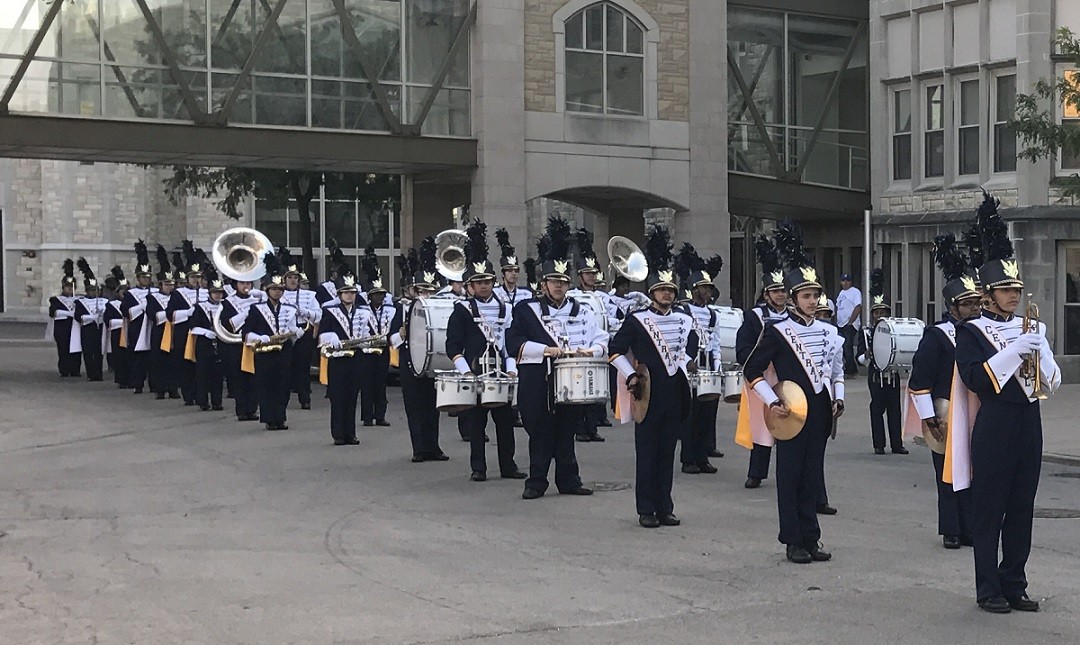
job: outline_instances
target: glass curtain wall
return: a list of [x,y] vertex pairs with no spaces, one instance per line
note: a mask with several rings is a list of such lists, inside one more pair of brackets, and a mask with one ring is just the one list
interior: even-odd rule
[[[10,110],[104,118],[190,121],[221,108],[231,94],[277,0],[145,0],[181,75],[177,82],[150,23],[136,0],[65,0],[12,101]],[[362,65],[350,38],[342,36],[342,22],[333,0],[287,0],[249,76],[235,97],[229,123],[345,130],[390,131],[390,126],[377,104],[368,71],[384,88],[391,110],[401,122],[412,123],[449,54],[454,39],[469,13],[469,0],[342,0],[351,30],[355,32],[366,65]],[[425,135],[471,136],[468,46],[460,48],[422,128]],[[52,4],[43,0],[2,0],[0,10],[0,87],[5,87]]]
[[[768,11],[730,5],[728,17],[729,47],[739,74],[729,68],[729,169],[734,172],[770,176],[786,175],[801,169],[800,182],[864,191],[868,190],[868,44],[856,21]],[[764,124],[763,133],[751,104]]]

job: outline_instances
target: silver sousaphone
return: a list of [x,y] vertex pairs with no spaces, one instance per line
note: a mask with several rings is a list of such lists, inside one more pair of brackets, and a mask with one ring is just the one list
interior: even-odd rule
[[[272,243],[266,235],[252,228],[237,227],[225,231],[218,236],[212,245],[212,260],[219,273],[236,281],[247,282],[256,282],[266,274],[265,255],[272,250]],[[223,325],[220,317],[221,307],[214,313],[212,322],[215,333],[220,341],[231,344],[238,344],[243,341],[240,333],[232,332]]]

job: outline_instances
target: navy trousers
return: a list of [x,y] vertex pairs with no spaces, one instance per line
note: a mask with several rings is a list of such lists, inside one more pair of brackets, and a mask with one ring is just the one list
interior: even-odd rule
[[884,449],[886,440],[885,416],[888,420],[888,431],[890,449],[895,450],[903,446],[900,403],[900,389],[898,383],[891,383],[887,379],[882,386],[875,370],[871,370],[869,381],[870,402],[869,406],[873,445],[874,449]]
[[439,443],[439,413],[436,407],[436,392],[434,378],[417,377],[413,372],[407,350],[403,348],[399,355],[401,359],[399,370],[401,388],[408,425],[413,454],[417,457],[426,457],[443,454]]
[[808,416],[802,431],[790,440],[776,442],[776,471],[779,524],[780,529],[778,539],[783,544],[805,546],[815,545],[820,538],[820,527],[817,520],[816,505],[824,486],[824,455],[832,424],[832,403],[828,393],[824,392],[808,396]]
[[970,520],[969,491],[954,491],[952,485],[942,480],[944,469],[945,455],[931,452],[936,474],[938,509],[938,535],[970,538],[971,533],[969,525]]
[[211,405],[215,407],[222,407],[223,371],[223,365],[219,351],[219,341],[203,336],[196,336],[195,360],[194,364],[195,372],[195,391],[193,400],[200,406]]
[[317,340],[310,331],[295,341],[290,369],[292,390],[298,395],[298,401],[302,404],[311,404],[311,373],[312,361],[317,345]]
[[327,390],[330,402],[330,426],[332,437],[335,441],[350,441],[356,438],[357,399],[361,389],[363,374],[360,358],[355,356],[349,357],[329,358],[327,365]]
[[101,327],[96,324],[83,325],[80,331],[83,349],[82,356],[86,369],[88,380],[93,381],[103,381],[103,361]]
[[258,401],[254,385],[254,375],[241,371],[242,345],[238,343],[222,343],[219,347],[224,365],[226,378],[232,382],[231,390],[234,398],[235,413],[238,417],[243,416],[254,415],[258,408]]
[[[719,400],[709,401],[701,401],[695,399],[692,405],[690,417],[684,425],[684,431],[681,441],[680,460],[682,464],[701,464],[708,461],[709,453],[715,446],[715,429]],[[710,435],[712,439],[710,444]]]
[[555,463],[555,486],[561,493],[582,487],[575,450],[575,433],[579,425],[581,406],[563,405],[555,406],[555,412],[549,412],[543,405],[531,405],[528,400],[520,408],[521,419],[529,436],[530,472],[524,487],[542,492],[547,490],[549,483],[547,477],[553,459]]
[[772,453],[772,447],[754,444],[750,453],[748,472],[746,477],[763,480],[768,478],[770,464]]
[[497,451],[500,474],[505,475],[518,470],[514,457],[515,450],[514,417],[512,408],[509,405],[495,408],[473,407],[459,414],[467,426],[471,452],[470,461],[471,471],[486,473],[486,443],[484,439],[489,415],[495,424]]
[[358,358],[362,367],[363,373],[360,392],[360,409],[361,419],[366,422],[380,421],[385,419],[387,404],[386,390],[389,365],[389,355],[387,351],[380,354],[358,353]]
[[286,420],[286,411],[290,396],[291,381],[288,374],[288,369],[291,363],[292,348],[291,343],[286,342],[281,351],[255,353],[255,381],[261,422],[267,424],[284,424]]
[[637,513],[641,515],[668,514],[673,512],[672,488],[676,445],[683,427],[689,420],[682,417],[681,402],[677,399],[665,401],[652,398],[649,411],[643,422],[635,425],[635,445],[636,467],[635,486]]
[[191,327],[190,323],[187,322],[173,325],[173,341],[172,350],[169,356],[169,370],[174,373],[183,399],[186,403],[195,401],[196,381],[196,366],[194,362],[186,360],[184,356],[189,332]]

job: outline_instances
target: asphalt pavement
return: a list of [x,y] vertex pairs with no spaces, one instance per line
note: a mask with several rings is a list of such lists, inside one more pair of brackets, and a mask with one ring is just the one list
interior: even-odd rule
[[[449,462],[412,464],[399,389],[390,388],[390,428],[361,428],[359,447],[333,447],[328,430],[328,407],[317,384],[314,410],[289,409],[289,432],[264,432],[261,425],[116,389],[112,384],[58,378],[53,351],[29,339],[10,338],[0,348],[0,643],[96,642],[101,643],[638,643],[650,641],[697,643],[1080,643],[1080,435],[1076,431],[1080,389],[1069,385],[1043,406],[1046,451],[1029,573],[1031,596],[1044,600],[1041,614],[986,615],[975,606],[971,549],[945,551],[936,532],[934,476],[928,449],[911,445],[911,454],[875,456],[869,441],[865,379],[849,384],[848,408],[826,458],[829,494],[840,514],[822,519],[824,546],[835,554],[832,562],[798,566],[786,562],[777,534],[774,483],[745,490],[747,452],[732,443],[735,408],[722,405],[719,423],[723,457],[717,475],[676,475],[675,502],[683,526],[648,530],[637,527],[633,498],[633,435],[631,426],[608,429],[606,443],[577,444],[582,477],[599,491],[591,497],[548,496],[523,502],[521,481],[469,482],[468,451],[449,419],[442,422],[442,444]],[[527,467],[527,439],[518,429],[518,465]],[[497,475],[494,446],[489,446],[489,475]]]

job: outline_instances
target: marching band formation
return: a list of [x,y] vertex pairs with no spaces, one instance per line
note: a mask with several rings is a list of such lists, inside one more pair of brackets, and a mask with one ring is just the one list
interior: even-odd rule
[[[159,244],[154,275],[145,243],[136,243],[135,285],[115,265],[101,285],[86,260],[78,259],[85,295],[76,297],[75,261],[65,260],[61,294],[50,299],[49,314],[61,377],[77,377],[85,364],[88,380],[101,381],[106,361],[117,386],[209,410],[223,410],[227,391],[238,421],[260,421],[268,431],[289,429],[286,410],[294,392],[303,411],[311,408],[311,370],[315,364],[329,400],[331,438],[336,446],[359,445],[355,424],[387,426],[387,374],[397,367],[415,463],[449,459],[440,446],[440,414],[456,416],[461,437],[470,443],[470,480],[487,481],[488,421],[493,424],[499,477],[523,480],[525,501],[546,495],[553,461],[555,490],[562,495],[591,495],[580,474],[575,442],[600,441],[609,416],[634,425],[636,510],[641,527],[679,526],[672,491],[677,446],[684,474],[715,473],[719,401],[739,404],[735,440],[751,454],[745,487],[761,487],[776,453],[778,538],[792,563],[827,561],[817,514],[832,514],[824,478],[825,449],[845,408],[844,338],[831,320],[834,312],[797,226],[786,222],[754,244],[763,274],[760,302],[745,312],[715,304],[721,257],[702,258],[688,242],[676,252],[665,228],[650,228],[643,250],[620,236],[607,243],[614,288],[606,292],[591,233],[551,217],[532,257],[520,262],[505,230],[498,229],[499,269],[489,260],[488,229],[481,221],[428,238],[397,259],[404,295],[396,300],[384,288],[378,257],[368,248],[360,263],[361,281],[336,245],[330,245],[330,280],[312,289],[286,249],[274,252],[268,239],[253,229],[232,229],[219,236],[209,257],[186,240],[172,256]],[[1027,595],[1025,572],[1041,458],[1040,403],[1061,381],[1036,305],[1017,315],[1024,284],[995,201],[988,194],[960,250],[955,234],[936,238],[936,259],[945,279],[946,316],[934,325],[891,316],[881,271],[872,274],[871,323],[858,359],[870,369],[872,439],[876,454],[885,453],[886,419],[891,452],[905,454],[904,436],[920,437],[931,448],[938,487],[938,529],[946,549],[974,546],[978,606],[990,612],[1039,609]],[[528,471],[519,468],[513,429],[522,424],[528,436]]]

